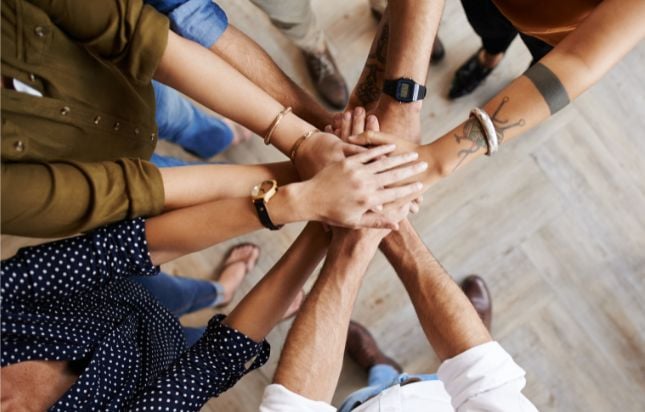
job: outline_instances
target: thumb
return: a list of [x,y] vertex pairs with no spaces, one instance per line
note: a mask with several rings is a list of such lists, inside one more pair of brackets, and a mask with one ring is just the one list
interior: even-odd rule
[[342,148],[344,155],[347,157],[366,151],[368,149],[359,145],[345,143]]
[[373,145],[381,145],[393,143],[397,142],[396,138],[390,135],[383,133],[375,131],[367,131],[360,134],[354,136],[350,136],[347,140],[350,144],[351,143],[364,146]]

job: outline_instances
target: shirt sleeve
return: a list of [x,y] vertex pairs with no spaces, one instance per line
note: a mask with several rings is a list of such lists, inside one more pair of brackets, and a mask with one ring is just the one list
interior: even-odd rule
[[311,400],[291,391],[282,385],[276,384],[271,384],[266,387],[264,393],[262,402],[258,412],[337,412],[336,408],[324,402]]
[[0,283],[2,287],[2,302],[16,305],[33,305],[41,301],[52,299],[64,299],[99,287],[113,280],[130,276],[157,275],[159,270],[152,263],[148,252],[143,219],[135,219],[104,227],[85,235],[20,249],[15,256],[2,262],[0,273]]
[[105,60],[110,61],[135,80],[143,84],[150,82],[156,70],[167,44],[169,25],[168,19],[149,5],[144,5],[143,0],[121,0],[99,1],[75,0],[30,0],[30,2],[42,9],[50,18],[54,24],[66,33],[69,37],[85,47],[92,53]]
[[138,159],[121,159],[116,161],[98,162],[80,162],[22,163],[2,162],[2,213],[2,232],[13,235],[43,237],[56,237],[77,234],[109,223],[141,216],[150,216],[158,214],[163,210],[164,198],[163,184],[159,170],[151,163]]
[[177,408],[181,404],[181,410],[198,410],[209,398],[217,396],[231,387],[247,373],[263,365],[268,359],[271,350],[267,341],[257,343],[238,331],[221,323],[225,315],[218,315],[211,319],[203,336],[187,350],[154,382],[143,388],[130,403],[127,410],[160,410]]
[[146,0],[146,2],[154,7],[160,12],[168,16],[170,20],[172,30],[183,37],[198,43],[205,47],[210,48],[219,38],[228,27],[228,19],[224,10],[218,5],[211,0]]
[[515,363],[510,355],[496,342],[489,342],[475,347],[459,355],[443,362],[438,371],[438,375],[452,399],[452,404],[456,411],[486,410],[492,412],[509,412],[538,411],[535,407],[521,392],[526,383],[524,370]]

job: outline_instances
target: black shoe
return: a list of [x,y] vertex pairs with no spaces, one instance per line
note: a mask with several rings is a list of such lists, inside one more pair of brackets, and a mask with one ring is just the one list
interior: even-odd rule
[[430,63],[435,64],[439,62],[444,59],[445,55],[445,49],[442,42],[438,36],[435,39],[432,47]]
[[457,70],[453,79],[449,95],[450,99],[454,99],[469,94],[479,86],[487,76],[491,73],[494,68],[489,68],[482,65],[479,60],[479,56],[481,49],[473,55]]

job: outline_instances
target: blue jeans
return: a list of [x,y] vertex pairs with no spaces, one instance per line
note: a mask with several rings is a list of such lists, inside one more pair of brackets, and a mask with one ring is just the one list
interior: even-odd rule
[[368,379],[368,386],[358,390],[348,396],[338,410],[338,412],[348,412],[359,406],[368,400],[394,385],[400,384],[412,378],[416,378],[422,381],[439,380],[435,374],[400,374],[396,369],[389,365],[383,364],[379,364],[370,368]]
[[221,120],[202,111],[196,107],[177,91],[153,80],[156,104],[156,119],[159,137],[177,144],[189,152],[203,159],[209,158],[226,149],[233,142],[233,132],[228,125]]
[[[158,276],[141,276],[129,278],[130,280],[141,285],[167,309],[177,317],[205,308],[212,307],[218,304],[223,296],[223,288],[218,282],[188,278],[177,276],[172,276],[160,271]],[[189,347],[198,340],[204,332],[206,328],[196,328],[182,327]]]

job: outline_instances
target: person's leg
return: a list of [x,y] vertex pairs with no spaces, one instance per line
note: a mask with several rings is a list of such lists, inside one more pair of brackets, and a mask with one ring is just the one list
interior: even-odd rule
[[485,79],[501,60],[505,52],[518,33],[511,23],[507,18],[503,16],[491,0],[461,0],[468,20],[470,24],[482,41],[482,48],[465,62],[456,72],[449,94],[450,99],[460,97],[470,93]]
[[348,92],[346,84],[328,48],[324,34],[317,22],[309,0],[251,0],[254,4],[266,13],[275,27],[277,28],[297,46],[301,49],[304,55],[309,73],[319,93],[324,100],[336,109],[341,109],[346,106],[348,99]]
[[229,147],[234,139],[233,130],[223,121],[200,110],[176,90],[153,80],[156,104],[156,119],[159,137],[179,145],[187,151],[201,158],[209,158]]
[[130,278],[132,281],[141,285],[167,309],[177,317],[201,309],[209,307],[213,307],[220,303],[224,296],[224,290],[222,285],[218,282],[174,276],[162,272],[156,276],[142,276]]
[[353,393],[346,398],[339,409],[339,412],[345,412],[350,411],[387,388],[397,383],[397,379],[402,371],[401,366],[394,360],[383,353],[371,333],[362,325],[355,321],[351,321],[349,327],[346,348],[347,354],[362,368],[368,372],[368,379],[367,386]]
[[199,340],[204,333],[206,329],[205,327],[182,327],[185,339],[186,339],[187,347],[190,347]]
[[525,44],[529,50],[532,56],[532,60],[529,66],[532,66],[545,56],[548,52],[549,53],[554,47],[537,38],[520,33],[522,40]]

